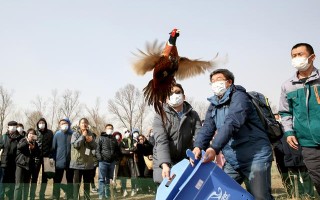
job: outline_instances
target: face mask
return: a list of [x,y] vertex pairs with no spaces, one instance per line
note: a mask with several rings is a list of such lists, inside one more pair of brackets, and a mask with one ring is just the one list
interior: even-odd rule
[[10,132],[15,132],[17,130],[16,126],[9,126],[8,129]]
[[211,85],[213,92],[216,96],[221,96],[227,91],[226,84],[225,86],[226,81],[217,81],[211,84]]
[[130,135],[129,131],[128,133],[127,131],[124,136],[126,137],[124,138],[128,138]]
[[174,94],[176,93],[172,94],[169,98],[169,102],[168,103],[171,107],[175,107],[179,106],[183,103],[184,99],[183,100],[183,95],[182,93],[178,94]]
[[38,128],[40,129],[44,129],[45,128],[45,124],[38,124]]
[[121,136],[117,135],[115,136],[116,140],[119,140],[121,138],[119,137]]
[[152,130],[150,133],[150,136],[153,136],[154,134]]
[[60,129],[62,130],[60,131],[66,132],[68,130],[69,126],[67,124],[63,124],[64,125],[61,125]]
[[311,56],[307,57],[309,58],[301,57],[297,57],[293,58],[291,62],[293,66],[294,67],[299,71],[305,71],[310,67],[310,63],[309,65],[308,60]]
[[17,130],[20,134],[22,133],[24,129],[22,127],[18,127]]
[[135,138],[137,138],[139,134],[138,133],[134,133],[133,136],[133,138],[137,139]]
[[111,129],[107,129],[106,132],[107,135],[111,135],[113,132],[113,130]]

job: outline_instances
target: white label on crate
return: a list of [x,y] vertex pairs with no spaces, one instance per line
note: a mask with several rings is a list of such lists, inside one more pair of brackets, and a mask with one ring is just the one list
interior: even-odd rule
[[203,180],[199,179],[195,187],[195,188],[199,190],[202,186],[203,184]]
[[218,191],[219,192],[214,191],[211,193],[207,199],[207,200],[211,199],[226,200],[230,199],[230,196],[232,195],[228,194],[227,193],[225,190],[224,194],[222,190],[219,186]]

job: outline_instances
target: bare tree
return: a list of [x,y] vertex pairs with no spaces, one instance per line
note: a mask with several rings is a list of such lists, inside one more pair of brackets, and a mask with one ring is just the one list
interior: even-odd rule
[[12,98],[12,94],[7,91],[3,86],[0,86],[0,134],[2,134],[4,122],[7,117],[9,113],[9,110],[11,106],[13,103]]
[[204,120],[205,118],[205,116],[209,106],[209,102],[201,101],[196,101],[191,98],[191,99],[186,100],[191,104],[191,105],[193,108],[198,114],[200,118],[200,120]]
[[62,95],[62,100],[60,110],[63,116],[68,118],[72,121],[77,118],[78,118],[81,112],[81,106],[79,101],[80,93],[81,92],[77,91],[66,90]]
[[55,89],[54,91],[53,89],[51,93],[52,95],[49,101],[50,101],[50,109],[49,120],[51,125],[50,129],[55,130],[57,128],[59,120],[62,118],[62,113],[60,107],[60,103],[58,93],[59,92]]
[[116,92],[115,97],[113,100],[109,100],[108,103],[108,109],[110,113],[110,114],[114,115],[116,119],[122,126],[132,130],[132,128],[137,126],[139,122],[141,123],[140,127],[142,127],[141,119],[142,121],[145,113],[140,113],[145,111],[145,107],[146,107],[144,103],[141,103],[143,97],[141,92],[133,85],[132,84],[128,84],[123,88]]
[[86,107],[86,109],[89,114],[89,119],[88,119],[92,128],[92,129],[95,133],[100,134],[104,129],[104,122],[103,117],[100,113],[100,107],[101,101],[100,103],[100,98],[97,98],[94,106],[91,108]]
[[43,114],[41,112],[37,111],[27,112],[26,110],[25,115],[27,119],[26,122],[26,127],[32,128],[36,128],[36,125],[39,120],[39,119],[43,117]]

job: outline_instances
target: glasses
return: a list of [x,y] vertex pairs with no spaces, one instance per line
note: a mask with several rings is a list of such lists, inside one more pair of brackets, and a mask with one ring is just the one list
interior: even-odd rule
[[215,80],[210,80],[212,81],[208,84],[211,85],[216,82],[219,81],[228,81],[225,79],[219,79]]
[[171,90],[170,95],[177,94],[181,94],[183,92],[180,90],[175,90],[177,91],[172,91]]

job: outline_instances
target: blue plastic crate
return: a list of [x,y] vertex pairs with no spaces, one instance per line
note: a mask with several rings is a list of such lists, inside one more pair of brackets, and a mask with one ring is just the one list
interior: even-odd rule
[[194,168],[190,165],[189,160],[185,159],[183,159],[183,160],[173,166],[171,169],[170,175],[174,177],[172,179],[170,182],[169,180],[165,178],[161,183],[157,190],[156,199],[157,200],[170,200],[174,199],[174,198],[179,191],[180,186],[181,186],[192,172]]
[[[164,178],[157,191],[156,200],[207,200],[211,199],[236,200],[254,200],[253,196],[249,193],[243,188],[235,181],[231,178],[221,169],[213,162],[209,163],[203,163],[200,161],[196,162],[194,167],[192,167],[187,159],[185,159],[173,166],[171,170],[171,175],[175,174],[171,182]],[[194,158],[193,153],[189,150],[187,150],[188,157]],[[204,154],[204,151],[201,153]]]

